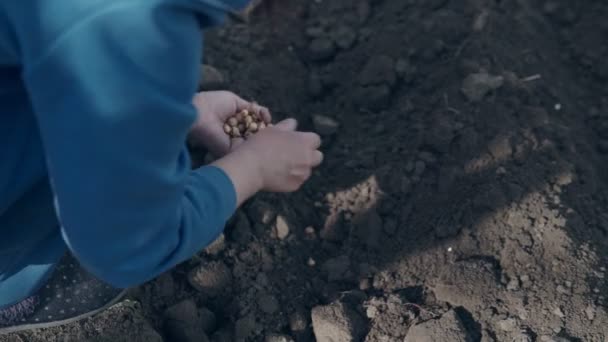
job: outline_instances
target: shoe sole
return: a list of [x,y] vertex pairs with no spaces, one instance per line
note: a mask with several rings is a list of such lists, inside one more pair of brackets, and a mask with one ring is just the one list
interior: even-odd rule
[[11,333],[49,328],[61,326],[80,321],[84,319],[89,318],[107,309],[120,301],[124,297],[128,290],[123,290],[113,299],[109,302],[103,306],[97,309],[66,319],[51,322],[39,323],[27,324],[16,326],[12,326],[4,328],[0,328],[0,335],[5,335]]

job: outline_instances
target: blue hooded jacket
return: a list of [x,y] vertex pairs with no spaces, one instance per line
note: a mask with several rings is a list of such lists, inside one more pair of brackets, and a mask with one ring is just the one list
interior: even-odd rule
[[189,258],[216,238],[235,209],[236,195],[232,182],[219,168],[207,166],[193,171],[185,144],[186,137],[197,116],[191,100],[196,91],[202,54],[202,28],[221,23],[228,11],[242,9],[249,0],[29,0],[25,1],[1,1],[0,6],[0,308],[14,303],[30,295],[41,285],[68,248],[90,272],[114,286],[127,287],[148,281]]

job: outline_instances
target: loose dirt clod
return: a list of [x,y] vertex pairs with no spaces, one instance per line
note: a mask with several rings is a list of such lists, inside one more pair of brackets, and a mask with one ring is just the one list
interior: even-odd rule
[[492,91],[502,87],[504,80],[504,76],[497,76],[491,75],[487,73],[476,73],[470,75],[463,81],[462,90],[463,94],[472,102],[478,102],[482,100],[486,95]]
[[172,340],[188,342],[201,341],[207,341],[207,339],[204,328],[202,318],[197,307],[193,300],[188,299],[178,303],[166,310],[165,315],[165,329],[167,334]]
[[205,248],[205,253],[216,256],[217,255],[221,253],[226,247],[225,237],[223,233],[221,234],[220,234],[216,240]]
[[211,262],[200,265],[191,271],[188,276],[189,283],[195,288],[208,296],[214,297],[226,292],[230,287],[232,283],[232,275],[230,269],[223,263],[218,261],[216,262]]
[[305,228],[304,232],[306,240],[315,240],[316,238],[316,231],[314,227],[310,226],[306,228]]
[[359,341],[365,336],[367,328],[367,322],[359,313],[344,303],[339,302],[335,302],[326,306],[318,306],[312,309],[312,321],[314,333],[317,342],[344,342]]
[[593,321],[595,317],[595,311],[596,311],[594,307],[590,305],[585,310],[585,314],[588,320]]
[[309,257],[307,261],[307,265],[310,267],[312,267],[316,266],[316,261],[311,257]]
[[294,342],[294,339],[289,336],[280,334],[269,334],[271,335],[267,335],[264,341],[267,342]]
[[440,318],[441,319],[427,321],[421,324],[411,327],[406,337],[404,342],[432,342],[439,341],[462,342],[469,342],[470,340],[467,335],[467,331],[458,318],[454,311],[449,311]]
[[305,310],[298,310],[296,311],[290,315],[289,320],[289,324],[290,330],[294,333],[301,333],[308,329],[309,324],[309,320],[307,314],[303,311]]

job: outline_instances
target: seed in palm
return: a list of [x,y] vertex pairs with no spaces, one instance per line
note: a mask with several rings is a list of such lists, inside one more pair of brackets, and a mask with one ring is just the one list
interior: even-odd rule
[[226,120],[224,127],[224,132],[232,138],[240,138],[242,137],[246,139],[252,135],[256,133],[270,125],[271,124],[266,124],[260,116],[247,110],[243,110]]

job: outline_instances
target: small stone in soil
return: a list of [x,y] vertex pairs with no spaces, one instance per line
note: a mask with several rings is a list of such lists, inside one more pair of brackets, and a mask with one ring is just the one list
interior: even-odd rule
[[497,324],[499,328],[503,331],[508,332],[514,331],[517,327],[517,321],[513,318],[506,318],[508,319],[499,320]]
[[280,304],[278,300],[275,296],[267,294],[266,294],[259,296],[257,302],[259,309],[263,312],[270,315],[275,313],[279,311],[280,308]]
[[558,293],[565,294],[567,294],[569,292],[564,286],[560,285],[558,285],[556,289]]
[[494,76],[487,73],[477,73],[467,76],[464,81],[461,89],[463,93],[470,101],[474,102],[478,102],[482,100],[486,95],[492,91],[502,87],[504,81],[504,77],[500,76]]
[[247,214],[252,221],[256,223],[269,224],[276,218],[276,213],[272,206],[268,203],[264,201],[260,200],[254,200],[252,204],[248,206],[247,210]]
[[317,133],[323,136],[328,136],[332,135],[336,133],[340,127],[340,124],[335,120],[327,116],[321,115],[313,115],[312,119],[315,130]]
[[563,312],[561,308],[557,307],[551,312],[555,315],[561,318],[564,318],[565,316],[565,314]]
[[507,285],[507,290],[511,291],[515,291],[519,289],[519,280],[517,279],[511,279]]
[[595,309],[593,306],[589,305],[585,310],[585,314],[588,320],[593,321],[595,318]]
[[217,296],[221,294],[226,294],[232,285],[232,275],[230,270],[222,261],[214,261],[200,265],[189,272],[188,279],[190,284],[205,295],[213,297]]
[[317,342],[342,342],[361,341],[365,335],[367,323],[365,319],[355,310],[343,303],[335,302],[326,306],[318,306],[312,309],[312,322],[314,334]]
[[371,280],[368,278],[364,278],[359,281],[359,289],[362,291],[366,291],[370,289],[371,287]]
[[288,224],[286,220],[283,216],[279,215],[276,219],[274,227],[274,234],[275,232],[277,238],[281,240],[283,240],[287,238],[290,233],[290,229]]
[[378,314],[378,308],[374,306],[368,306],[366,310],[366,316],[370,319],[374,319]]
[[303,332],[308,329],[309,322],[307,316],[303,310],[297,310],[289,316],[289,326],[291,331],[295,333],[299,333]]
[[208,254],[211,255],[216,256],[226,249],[226,245],[225,240],[225,236],[222,232],[215,241],[206,247],[204,251]]
[[295,342],[294,339],[287,335],[275,334],[269,334],[271,335],[267,335],[264,341],[267,342]]

